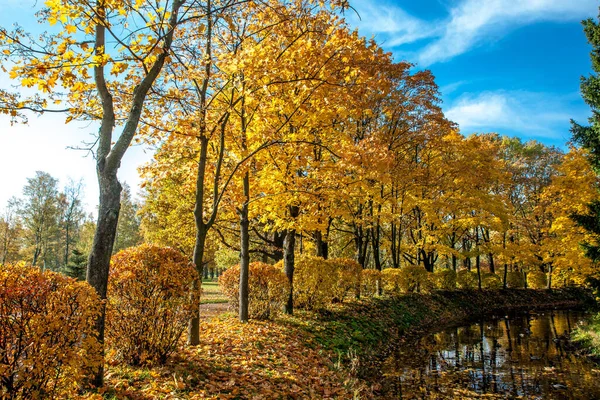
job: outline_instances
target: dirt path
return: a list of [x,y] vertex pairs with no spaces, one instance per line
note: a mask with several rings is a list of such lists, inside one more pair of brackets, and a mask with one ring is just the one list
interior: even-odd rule
[[211,318],[226,312],[229,311],[229,303],[209,303],[207,304],[200,304],[200,317],[203,319],[207,318]]

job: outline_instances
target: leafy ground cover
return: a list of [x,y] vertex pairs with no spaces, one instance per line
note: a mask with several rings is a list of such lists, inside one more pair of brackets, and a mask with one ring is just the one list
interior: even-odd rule
[[150,399],[328,399],[377,398],[379,389],[377,380],[378,366],[376,355],[384,354],[387,348],[409,337],[424,334],[436,327],[457,323],[478,315],[520,309],[577,307],[593,305],[593,295],[577,288],[551,291],[515,290],[478,292],[474,291],[440,292],[428,295],[411,294],[398,297],[368,299],[333,305],[327,309],[313,312],[299,311],[292,317],[283,317],[274,321],[252,321],[246,324],[239,323],[234,313],[223,311],[225,304],[217,304],[218,310],[203,319],[201,330],[201,346],[185,347],[182,341],[180,350],[162,367],[138,368],[115,364],[107,367],[106,386],[97,394],[88,394],[86,398],[125,399],[141,400]]
[[575,329],[571,335],[571,338],[574,344],[581,352],[595,360],[600,361],[600,314],[597,314],[587,325],[581,326]]

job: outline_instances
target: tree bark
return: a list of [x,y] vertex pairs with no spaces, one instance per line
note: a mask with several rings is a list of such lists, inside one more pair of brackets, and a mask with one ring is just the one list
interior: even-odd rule
[[[289,290],[288,299],[285,308],[285,313],[289,315],[293,315],[293,284],[295,260],[294,254],[296,231],[293,229],[287,229],[284,241],[284,270],[289,282]],[[296,206],[290,206],[289,210],[291,218],[296,218],[299,214],[299,208]]]
[[249,177],[248,172],[246,172],[243,179],[244,193],[244,203],[240,211],[240,263],[240,274],[239,297],[239,318],[241,322],[247,322],[248,318],[249,298],[248,300],[249,282],[249,263],[250,259],[249,254],[249,222],[248,213],[249,191]]

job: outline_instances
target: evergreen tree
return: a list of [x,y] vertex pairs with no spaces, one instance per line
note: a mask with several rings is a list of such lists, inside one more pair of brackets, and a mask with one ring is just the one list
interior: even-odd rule
[[[571,130],[574,142],[580,145],[589,152],[589,160],[596,173],[600,175],[600,75],[600,24],[591,18],[582,22],[587,39],[592,47],[590,56],[594,73],[586,77],[581,77],[581,83],[580,88],[583,99],[591,107],[592,115],[588,120],[589,126],[581,125],[572,120],[572,126]],[[594,235],[596,239],[591,243],[584,243],[587,256],[596,261],[600,261],[600,201],[590,203],[588,213],[584,215],[572,215],[573,219],[581,226]]]
[[84,253],[77,249],[73,249],[69,258],[69,263],[63,268],[63,273],[71,277],[75,278],[79,280],[85,280],[86,275],[87,261],[88,255],[84,254]]

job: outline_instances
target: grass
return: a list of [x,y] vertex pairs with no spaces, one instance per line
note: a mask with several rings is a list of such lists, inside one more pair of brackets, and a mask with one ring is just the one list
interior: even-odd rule
[[228,301],[227,297],[222,293],[219,287],[216,279],[205,279],[202,283],[202,287],[203,293],[201,299],[201,304],[206,304],[227,303]]
[[588,325],[581,326],[575,329],[571,335],[571,339],[577,346],[585,351],[592,357],[596,359],[600,358],[600,314],[597,314],[589,323]]

